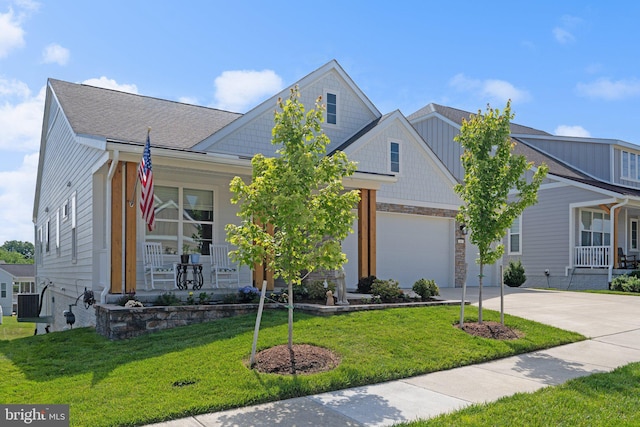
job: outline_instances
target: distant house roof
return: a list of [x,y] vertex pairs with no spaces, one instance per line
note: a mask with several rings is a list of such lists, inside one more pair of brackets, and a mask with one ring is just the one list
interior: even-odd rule
[[[469,119],[469,117],[476,114],[462,110],[433,103],[431,103],[407,117],[409,121],[413,121],[423,116],[433,113],[437,113],[445,117],[451,121],[461,126],[463,119]],[[550,134],[544,131],[521,125],[515,123],[511,123],[511,133],[514,134],[550,135]]]
[[66,82],[49,78],[49,83],[75,133],[103,137],[107,140],[123,142],[145,143],[147,127],[151,128],[151,144],[155,146],[187,150],[243,115],[242,114],[155,98],[86,85]]
[[15,278],[22,277],[28,277],[32,278],[35,277],[35,264],[4,264],[0,263],[0,269],[5,271],[11,275]]

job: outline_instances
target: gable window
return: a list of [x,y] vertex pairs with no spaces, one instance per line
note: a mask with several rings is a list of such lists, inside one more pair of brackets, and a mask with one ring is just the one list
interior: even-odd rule
[[622,178],[633,180],[640,180],[640,155],[622,150],[621,153],[621,172],[620,174]]
[[400,173],[400,144],[396,142],[390,142],[390,172]]
[[580,246],[610,246],[610,215],[602,212],[586,210],[582,210],[580,213]]
[[630,220],[630,248],[633,250],[638,250],[638,219],[634,219]]
[[327,93],[326,96],[327,103],[326,104],[326,109],[327,107],[326,113],[327,119],[326,117],[326,122],[330,124],[337,124],[337,95],[333,93]]
[[508,231],[508,253],[512,255],[517,255],[521,254],[521,240],[522,232],[521,234],[522,226],[522,216],[515,219]]
[[162,242],[163,250],[168,254],[181,254],[186,251],[209,255],[209,245],[213,243],[214,205],[214,192],[210,190],[162,186],[157,185],[154,189],[155,201],[155,219],[156,225],[153,231],[146,231],[146,241]]

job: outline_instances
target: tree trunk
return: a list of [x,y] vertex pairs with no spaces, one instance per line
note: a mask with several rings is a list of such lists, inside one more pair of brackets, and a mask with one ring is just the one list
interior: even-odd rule
[[484,275],[483,273],[484,265],[481,261],[480,265],[479,284],[479,302],[478,319],[478,323],[482,324],[483,322],[483,310],[482,306],[483,300],[482,294],[483,286],[483,279]]
[[293,298],[293,285],[291,281],[288,284],[288,347],[290,355],[291,365],[291,373],[294,374],[295,372],[295,358],[293,350],[293,307],[294,302]]

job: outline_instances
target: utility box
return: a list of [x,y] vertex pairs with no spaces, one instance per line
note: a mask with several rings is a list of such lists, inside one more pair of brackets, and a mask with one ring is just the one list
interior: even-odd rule
[[18,296],[18,301],[17,320],[19,321],[22,319],[34,319],[38,317],[39,303],[39,295],[36,293],[19,293]]

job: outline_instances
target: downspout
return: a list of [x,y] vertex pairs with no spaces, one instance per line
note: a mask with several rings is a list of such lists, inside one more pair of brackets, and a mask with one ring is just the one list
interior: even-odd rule
[[114,150],[114,155],[108,172],[106,194],[106,203],[107,207],[106,212],[106,232],[107,240],[106,244],[107,250],[107,264],[106,269],[107,283],[100,296],[100,301],[102,305],[106,302],[106,295],[110,292],[111,276],[111,221],[112,216],[111,211],[112,207],[111,203],[112,191],[112,180],[119,162],[119,150]]
[[614,248],[615,237],[615,211],[616,209],[625,205],[629,203],[629,198],[625,198],[623,201],[615,205],[610,208],[610,233],[611,239],[610,243],[611,247],[611,256],[609,257],[610,261],[608,268],[608,283],[611,284],[612,280],[612,272],[614,265],[614,261],[617,248]]

